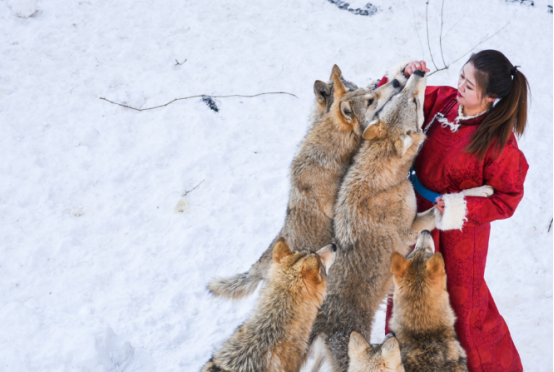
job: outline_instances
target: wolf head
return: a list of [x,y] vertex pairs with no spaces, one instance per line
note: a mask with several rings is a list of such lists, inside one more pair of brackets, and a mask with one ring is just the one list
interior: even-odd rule
[[446,279],[445,264],[441,252],[434,253],[434,244],[431,235],[428,231],[423,231],[417,240],[416,247],[406,258],[396,252],[391,256],[391,271],[393,275],[395,287],[394,292],[394,303],[396,315],[404,318],[404,323],[410,327],[416,328],[422,331],[444,326],[453,326],[455,317],[449,303],[449,298],[446,285]]
[[383,343],[379,345],[369,345],[361,335],[356,332],[351,332],[348,348],[348,355],[350,359],[348,372],[404,372],[404,368],[401,361],[401,355],[399,345],[397,339],[391,334],[387,335]]
[[336,245],[330,244],[320,249],[315,253],[308,251],[301,251],[293,252],[287,244],[284,238],[280,238],[273,249],[273,263],[270,282],[275,285],[290,290],[294,293],[305,292],[322,300],[325,295],[327,283],[327,275],[328,271],[335,259]]
[[391,99],[379,113],[377,118],[370,123],[363,133],[363,138],[367,140],[380,139],[387,139],[393,143],[395,151],[398,157],[402,157],[414,141],[422,137],[420,132],[424,121],[423,110],[424,97],[426,85],[426,81],[423,72],[418,70],[411,75],[402,91]]
[[320,99],[322,103],[330,106],[327,112],[335,118],[339,129],[350,132],[353,132],[360,137],[363,130],[374,117],[377,112],[389,101],[392,96],[400,91],[401,87],[398,81],[394,80],[376,89],[364,88],[359,88],[352,90],[353,86],[344,82],[339,68],[334,66],[329,87],[332,82],[332,89],[324,91],[327,92],[319,97],[317,93],[325,90],[322,82],[317,82],[314,88],[319,103]]

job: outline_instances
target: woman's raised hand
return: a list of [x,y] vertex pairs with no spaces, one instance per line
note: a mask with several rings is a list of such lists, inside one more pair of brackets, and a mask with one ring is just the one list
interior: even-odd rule
[[404,74],[407,78],[408,77],[412,75],[414,71],[419,70],[424,71],[422,72],[426,73],[430,71],[426,66],[426,62],[424,61],[414,61],[409,64],[405,67]]

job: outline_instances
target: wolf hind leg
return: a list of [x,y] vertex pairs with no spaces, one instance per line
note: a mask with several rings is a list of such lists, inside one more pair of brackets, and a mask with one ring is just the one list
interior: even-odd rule
[[276,238],[257,261],[255,262],[247,272],[228,277],[218,277],[211,280],[207,287],[210,293],[216,296],[234,300],[243,298],[253,293],[256,289],[261,281],[267,279],[268,271],[272,261],[273,248],[278,238]]
[[321,335],[320,337],[319,335],[311,346],[311,347],[315,352],[315,360],[311,370],[311,372],[319,372],[324,363],[328,359],[329,351]]

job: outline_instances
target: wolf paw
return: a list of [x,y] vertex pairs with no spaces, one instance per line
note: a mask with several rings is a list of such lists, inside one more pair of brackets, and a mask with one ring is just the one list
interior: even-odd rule
[[465,190],[462,191],[463,195],[466,196],[487,197],[489,197],[494,194],[494,188],[488,185],[484,185],[482,186],[473,188]]

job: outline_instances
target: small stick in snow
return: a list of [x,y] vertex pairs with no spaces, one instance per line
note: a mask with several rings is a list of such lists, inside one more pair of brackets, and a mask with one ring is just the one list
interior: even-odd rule
[[548,234],[550,232],[554,218],[553,220],[552,218],[548,229]]
[[192,189],[188,191],[185,192],[182,196],[184,197],[189,194],[189,193],[193,191],[200,186],[200,183],[201,184],[206,180],[203,180]]
[[177,61],[179,60],[175,59],[176,63],[175,66],[182,65],[188,60],[186,59],[181,63]]
[[251,98],[263,95],[276,94],[284,94],[292,96],[298,98],[297,96],[291,93],[285,92],[266,92],[253,95],[226,95],[222,96],[206,95],[204,94],[191,96],[180,98],[175,99],[163,105],[156,106],[148,108],[142,109],[136,108],[119,103],[111,101],[103,97],[99,97],[99,99],[106,101],[113,104],[117,105],[134,110],[139,111],[145,111],[160,108],[167,106],[172,103],[180,100],[184,100],[192,98],[203,98],[207,97],[216,98],[227,98],[236,97]]

